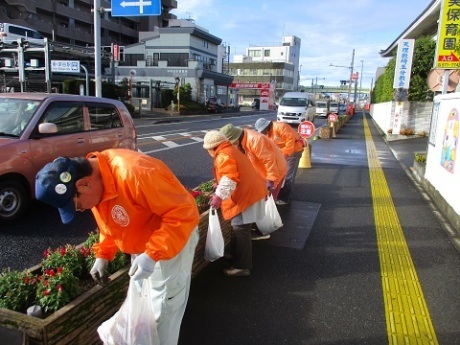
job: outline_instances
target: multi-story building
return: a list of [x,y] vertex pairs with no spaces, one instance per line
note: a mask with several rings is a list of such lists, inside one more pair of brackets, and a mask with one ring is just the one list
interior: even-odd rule
[[[116,83],[126,78],[133,85],[132,90],[133,97],[142,100],[144,107],[159,107],[155,95],[158,88],[171,88],[179,81],[181,85],[190,84],[192,89],[192,99],[201,103],[210,97],[219,97],[225,104],[227,100],[228,89],[234,78],[222,72],[222,65],[226,55],[226,48],[221,45],[222,39],[213,35],[207,30],[197,25],[192,20],[185,20],[171,19],[168,27],[156,28],[152,31],[139,33],[139,42],[125,47],[124,52],[124,58],[114,70]],[[106,71],[107,75],[111,71]]]
[[[12,23],[33,28],[39,31],[50,40],[78,46],[94,46],[94,16],[92,12],[95,0],[0,0],[0,22]],[[162,27],[167,26],[168,20],[176,18],[175,15],[170,14],[171,10],[177,8],[177,0],[162,0],[162,14],[158,16],[120,17],[112,17],[109,12],[101,13],[101,46],[110,46],[112,43],[122,45],[138,42],[138,31],[151,31],[155,27]],[[111,9],[111,0],[100,0],[101,9]]]
[[[246,50],[246,55],[235,55],[232,63],[229,64],[229,74],[233,76],[235,83],[271,83],[275,85],[275,98],[281,97],[285,92],[298,90],[299,84],[299,63],[301,43],[301,39],[295,36],[284,36],[280,45],[249,46]],[[248,90],[240,89],[239,94],[240,104],[252,102],[252,99],[258,97],[260,91],[249,89]]]

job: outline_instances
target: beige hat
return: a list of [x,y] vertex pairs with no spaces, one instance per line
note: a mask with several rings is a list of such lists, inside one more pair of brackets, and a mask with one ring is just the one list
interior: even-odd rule
[[220,131],[216,130],[210,130],[204,137],[203,149],[212,149],[218,146],[222,143],[226,141],[227,141],[227,137]]
[[227,138],[233,145],[240,137],[243,132],[243,129],[239,127],[235,126],[232,125],[232,124],[228,124],[224,126],[219,130],[227,137]]

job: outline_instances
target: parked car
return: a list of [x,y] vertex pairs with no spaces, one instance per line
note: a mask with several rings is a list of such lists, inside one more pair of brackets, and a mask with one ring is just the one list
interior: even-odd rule
[[252,109],[255,109],[259,110],[260,108],[260,100],[259,98],[255,98],[252,103],[251,106]]
[[35,197],[34,192],[34,185],[36,173],[47,163],[60,156],[83,156],[92,151],[99,151],[110,148],[120,148],[137,149],[137,137],[133,121],[125,105],[119,101],[109,99],[84,96],[57,94],[33,93],[6,93],[0,95],[0,223],[15,220],[23,214],[30,199]]
[[220,100],[216,97],[210,97],[206,102],[206,107],[207,105],[208,112],[215,113],[222,113],[223,105]]

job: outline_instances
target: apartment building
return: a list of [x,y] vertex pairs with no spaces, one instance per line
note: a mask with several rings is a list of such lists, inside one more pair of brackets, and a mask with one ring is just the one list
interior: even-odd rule
[[[281,44],[275,45],[251,45],[246,49],[246,55],[234,55],[232,63],[229,63],[229,74],[233,76],[236,83],[271,83],[275,85],[275,99],[280,98],[285,92],[298,90],[299,82],[299,64],[301,43],[301,39],[295,36],[283,36]],[[259,91],[253,89],[249,90],[239,89],[239,94],[240,104],[251,103],[253,98],[259,97]]]
[[133,98],[141,100],[144,107],[159,107],[155,99],[155,92],[160,88],[172,88],[179,81],[181,85],[190,84],[192,88],[192,99],[203,104],[207,98],[217,96],[226,104],[226,95],[233,80],[232,76],[223,73],[223,62],[226,56],[226,47],[221,45],[222,39],[213,35],[207,30],[195,24],[192,20],[178,19],[170,19],[168,27],[156,28],[152,31],[139,33],[139,42],[125,47],[124,58],[115,68],[115,81],[119,83],[122,79],[128,79],[131,85],[135,85],[132,89]]
[[[78,46],[94,46],[94,30],[92,9],[94,5],[94,0],[0,0],[0,21],[30,27],[39,31],[51,40]],[[112,17],[108,11],[101,15],[101,44],[109,47],[112,43],[122,45],[138,42],[138,31],[148,31],[154,28],[167,26],[169,19],[175,19],[175,15],[170,14],[171,10],[177,8],[177,0],[162,0],[162,12],[161,16],[129,17]],[[111,0],[100,0],[101,8],[111,9]]]

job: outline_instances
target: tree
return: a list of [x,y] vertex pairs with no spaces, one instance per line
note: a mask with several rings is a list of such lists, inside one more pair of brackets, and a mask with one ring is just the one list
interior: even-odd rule
[[[414,52],[412,62],[410,85],[408,92],[408,101],[427,101],[432,93],[430,93],[427,83],[427,77],[433,67],[434,55],[435,55],[436,43],[432,37],[427,36],[416,39],[414,47]],[[372,102],[375,103],[392,101],[394,93],[393,82],[395,73],[396,57],[395,55],[388,63],[384,73],[377,79],[372,97]]]

